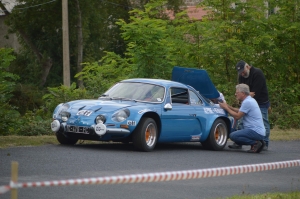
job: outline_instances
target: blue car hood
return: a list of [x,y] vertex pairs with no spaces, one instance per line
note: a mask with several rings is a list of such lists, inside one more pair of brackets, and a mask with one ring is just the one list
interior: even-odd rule
[[72,111],[87,110],[92,110],[101,109],[101,112],[108,112],[131,106],[133,105],[133,102],[129,101],[123,101],[123,103],[119,103],[121,102],[116,100],[111,101],[101,100],[91,100],[86,99],[82,100],[79,100],[68,102],[69,106],[70,104],[70,108]]
[[175,81],[189,85],[196,89],[198,91],[204,96],[209,99],[218,98],[220,95],[218,91],[215,87],[210,78],[206,70],[190,68],[187,68],[175,66],[173,69],[172,74],[172,80]]

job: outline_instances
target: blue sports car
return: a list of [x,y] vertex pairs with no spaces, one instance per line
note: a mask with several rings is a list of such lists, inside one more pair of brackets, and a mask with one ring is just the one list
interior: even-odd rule
[[104,93],[97,99],[89,99],[77,100],[59,104],[54,110],[51,128],[56,134],[57,140],[62,144],[74,145],[79,140],[115,141],[118,142],[132,142],[134,147],[138,150],[143,151],[152,151],[155,147],[157,143],[172,142],[200,142],[204,148],[215,150],[221,150],[225,147],[231,128],[231,121],[228,116],[227,112],[220,108],[218,104],[214,104],[210,99],[217,98],[219,93],[214,86],[205,70],[178,67],[174,67],[172,74],[172,80],[152,79],[143,78],[129,79],[124,80],[117,83]]

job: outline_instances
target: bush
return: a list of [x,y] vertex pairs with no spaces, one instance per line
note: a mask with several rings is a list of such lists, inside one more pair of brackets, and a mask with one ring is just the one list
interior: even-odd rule
[[55,107],[61,103],[65,103],[69,101],[80,99],[88,99],[92,98],[85,89],[80,88],[76,88],[76,83],[71,83],[73,84],[69,87],[62,85],[58,87],[50,88],[51,87],[48,88],[49,94],[47,94],[43,96],[44,104],[40,111],[42,112],[43,117],[52,118],[52,112],[54,111]]
[[87,63],[83,63],[84,67],[82,71],[75,76],[83,80],[85,84],[86,89],[90,96],[97,98],[104,92],[114,84],[119,81],[127,78],[134,73],[133,72],[126,59],[121,58],[120,56],[116,54],[111,52],[107,52],[106,56],[104,56],[99,62]]
[[53,134],[50,127],[50,122],[51,124],[52,120],[50,117],[46,119],[42,118],[38,113],[39,112],[29,111],[24,115],[24,116],[20,118],[18,127],[15,131],[14,134],[18,135],[29,136],[45,135],[49,135]]
[[44,103],[42,99],[42,98],[44,91],[39,89],[37,86],[25,84],[17,84],[14,91],[12,92],[13,96],[10,101],[10,104],[16,107],[18,107],[18,112],[22,115],[23,115],[28,111],[39,109]]
[[17,125],[17,118],[18,120],[20,114],[19,113],[16,109],[18,108],[9,104],[9,103],[13,95],[12,94],[15,88],[15,81],[17,81],[19,77],[16,75],[9,72],[8,73],[8,68],[10,64],[15,58],[16,57],[12,54],[14,50],[10,49],[0,48],[0,119],[1,117],[0,124],[0,135],[7,135],[14,131],[14,130]]
[[11,106],[7,103],[0,103],[0,119],[1,117],[0,124],[0,135],[7,135],[14,134],[16,128],[17,128],[20,116],[19,112],[14,109],[16,108]]
[[300,94],[297,92],[300,88],[300,84],[292,84],[288,86],[284,85],[281,85],[277,82],[272,83],[272,81],[269,86],[269,96],[271,104],[272,110],[271,114],[269,114],[269,118],[270,120],[271,126],[276,126],[281,129],[288,129],[292,128],[299,129],[300,127],[299,120],[300,122],[300,106],[299,102],[300,98]]

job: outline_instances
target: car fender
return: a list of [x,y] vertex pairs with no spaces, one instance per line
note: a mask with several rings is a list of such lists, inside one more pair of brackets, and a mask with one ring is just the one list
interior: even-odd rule
[[227,127],[228,132],[228,136],[230,134],[231,130],[231,124],[230,120],[227,115],[212,115],[212,117],[206,121],[206,128],[204,132],[201,137],[200,141],[205,141],[208,137],[210,133],[211,128],[213,124],[216,120],[220,118],[221,119],[225,122]]
[[159,118],[158,120],[161,111],[160,110],[158,107],[142,107],[136,106],[138,107],[130,107],[130,115],[125,122],[128,126],[130,131],[133,132],[139,123],[142,117],[149,117],[155,119],[155,120],[158,124],[156,125],[160,125],[160,120]]
[[59,103],[61,104],[57,105],[53,112],[53,118],[55,118],[55,116],[58,112],[60,108],[61,106],[62,108],[63,103]]

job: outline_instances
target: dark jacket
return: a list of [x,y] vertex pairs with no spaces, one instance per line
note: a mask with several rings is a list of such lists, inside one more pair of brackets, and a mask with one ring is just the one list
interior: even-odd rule
[[248,78],[244,78],[243,76],[239,75],[239,83],[243,83],[248,85],[250,89],[250,92],[255,92],[255,94],[254,98],[257,102],[260,105],[269,104],[268,89],[267,90],[266,80],[264,75],[261,69],[257,68],[256,68],[252,66],[250,69],[250,74]]

